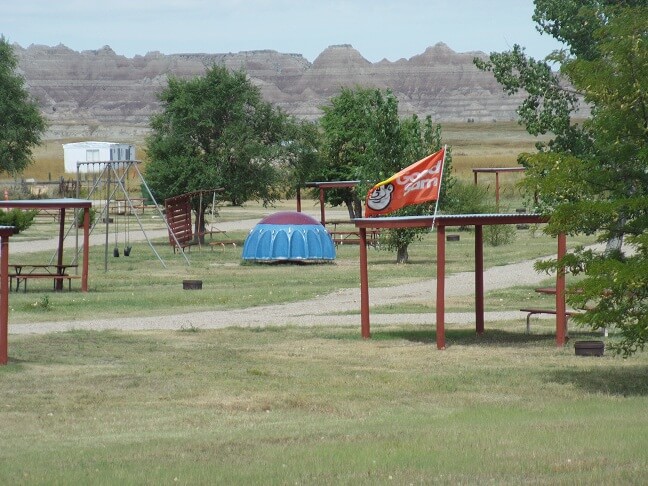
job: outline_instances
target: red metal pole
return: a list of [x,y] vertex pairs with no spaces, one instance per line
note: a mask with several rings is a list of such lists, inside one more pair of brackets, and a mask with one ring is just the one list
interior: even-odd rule
[[482,334],[484,331],[484,275],[483,252],[483,226],[477,224],[475,227],[475,306],[476,330],[477,334]]
[[6,365],[8,362],[8,317],[9,313],[8,300],[9,295],[8,280],[8,267],[9,253],[8,237],[2,236],[0,239],[0,312],[0,365]]
[[83,225],[84,243],[83,247],[82,280],[82,291],[87,293],[88,289],[89,258],[89,254],[90,220],[90,208],[84,208],[84,220]]
[[499,172],[497,171],[495,171],[496,183],[496,207],[499,213],[500,186],[499,183]]
[[[556,280],[556,344],[560,347],[565,345],[567,337],[566,320],[565,310],[566,312],[565,295],[565,273],[564,268],[559,267],[557,271]],[[562,233],[557,236],[558,243],[557,256],[559,260],[565,256],[566,252],[566,235]]]
[[[58,248],[57,263],[59,266],[63,264],[63,248],[65,232],[65,208],[60,208],[60,223],[58,244]],[[63,289],[63,279],[55,280],[55,288],[59,291]]]
[[445,311],[444,307],[445,291],[445,226],[439,225],[437,228],[437,282],[436,305],[436,336],[437,348],[441,350],[445,349],[445,334],[444,319]]
[[360,248],[360,256],[361,310],[361,336],[366,339],[370,338],[369,300],[368,279],[368,264],[367,251],[366,228],[363,227],[359,228]]
[[321,216],[320,220],[322,225],[324,226],[326,225],[325,208],[324,189],[320,187],[319,190],[319,194],[320,206]]
[[296,196],[297,212],[301,212],[301,191],[299,185],[296,190]]

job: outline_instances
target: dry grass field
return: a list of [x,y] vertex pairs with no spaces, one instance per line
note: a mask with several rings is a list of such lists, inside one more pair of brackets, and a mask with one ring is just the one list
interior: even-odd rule
[[[442,125],[444,137],[447,144],[452,147],[454,168],[457,176],[469,178],[473,167],[505,167],[517,165],[517,155],[521,152],[534,150],[535,138],[527,134],[522,126],[514,122],[498,122],[496,123],[454,123]],[[62,144],[80,141],[79,139],[52,139],[46,141],[35,150],[35,163],[24,172],[23,178],[33,178],[39,181],[56,180],[63,176],[72,176],[64,173],[63,154]],[[139,140],[113,140],[121,142],[135,143],[139,159],[145,160],[143,143]]]
[[[78,142],[83,140],[75,138],[73,139],[52,139],[44,140],[42,144],[34,150],[34,163],[25,170],[21,177],[27,179],[34,179],[38,181],[58,180],[62,177],[69,178],[74,178],[76,174],[65,173],[64,166],[64,159],[63,144]],[[109,140],[128,143],[135,143],[138,159],[144,152],[144,146],[137,142],[119,139],[121,140]],[[107,140],[97,140],[100,141],[109,141]]]

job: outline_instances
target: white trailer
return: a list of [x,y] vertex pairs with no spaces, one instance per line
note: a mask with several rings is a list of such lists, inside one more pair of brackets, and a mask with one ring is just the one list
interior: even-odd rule
[[[130,144],[111,142],[86,141],[73,143],[63,144],[64,154],[64,165],[66,173],[77,173],[77,162],[127,161],[136,159],[135,146]],[[79,168],[79,172],[98,172],[103,169],[99,163],[94,169],[92,164],[82,164]]]

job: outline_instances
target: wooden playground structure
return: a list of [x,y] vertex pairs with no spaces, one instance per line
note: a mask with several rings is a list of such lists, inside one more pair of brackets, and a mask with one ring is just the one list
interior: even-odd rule
[[[211,225],[207,229],[203,209],[210,205],[212,209],[212,221],[215,217],[216,195],[222,188],[194,191],[165,199],[165,210],[170,244],[175,252],[180,249],[182,253],[194,246],[202,247],[205,236],[209,236],[211,240],[206,244],[211,247],[218,245],[222,246],[230,244],[237,246],[237,240],[219,238],[218,240],[211,239],[214,235],[221,235],[227,237],[226,232]],[[195,220],[192,221],[192,213],[196,214]],[[195,207],[200,209],[194,211]]]

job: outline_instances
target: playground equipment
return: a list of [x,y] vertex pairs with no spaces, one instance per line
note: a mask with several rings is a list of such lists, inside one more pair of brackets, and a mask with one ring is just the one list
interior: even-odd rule
[[316,262],[331,261],[335,259],[335,247],[330,235],[318,221],[304,213],[287,211],[272,214],[261,220],[250,232],[244,243],[243,254],[243,260],[262,262],[272,262],[285,261]]
[[[166,264],[153,245],[147,235],[137,210],[142,208],[135,205],[129,193],[128,186],[129,179],[133,178],[137,179],[143,192],[148,192],[142,196],[153,202],[153,206],[168,229],[168,224],[138,167],[141,161],[133,160],[108,161],[77,162],[77,198],[81,188],[81,173],[93,175],[91,180],[86,176],[88,199],[92,199],[94,195],[98,195],[105,191],[103,197],[105,201],[99,215],[94,221],[90,230],[92,233],[98,222],[102,221],[105,225],[105,249],[104,268],[107,272],[108,264],[110,225],[114,220],[114,234],[115,245],[113,249],[113,257],[119,257],[119,228],[116,216],[113,221],[110,217],[110,208],[116,206],[118,214],[122,212],[127,216],[124,226],[124,255],[129,256],[131,251],[129,215],[134,215],[143,234],[151,249],[165,269]],[[185,261],[189,264],[188,257],[184,255]],[[121,199],[116,199],[116,195],[120,195]]]
[[[207,230],[204,218],[204,212],[207,206],[211,206],[212,222],[214,218],[216,202],[216,193],[222,191],[222,188],[218,188],[190,192],[165,199],[165,208],[169,237],[169,241],[175,252],[178,248],[184,253],[185,249],[195,245],[201,245],[205,235],[222,234],[226,233],[212,226]],[[192,224],[192,216],[193,208],[197,208],[195,222]]]

